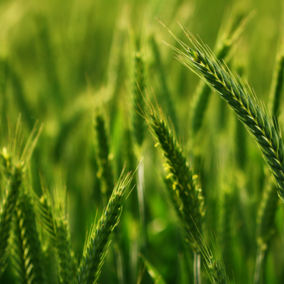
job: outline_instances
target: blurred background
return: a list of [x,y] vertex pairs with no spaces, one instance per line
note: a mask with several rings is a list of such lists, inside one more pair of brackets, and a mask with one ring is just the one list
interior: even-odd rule
[[[170,118],[179,140],[191,164],[197,154],[199,158],[197,169],[206,200],[206,227],[204,238],[218,248],[220,227],[221,193],[228,188],[235,193],[231,207],[232,213],[232,228],[230,276],[237,283],[251,283],[253,278],[256,246],[256,215],[261,191],[266,178],[265,166],[260,153],[251,137],[244,131],[245,150],[237,157],[235,127],[237,120],[216,94],[211,95],[197,143],[193,144],[190,129],[192,100],[199,81],[198,77],[174,59],[174,51],[164,44],[163,40],[176,46],[177,44],[168,32],[155,18],[161,21],[186,44],[190,45],[177,22],[178,21],[212,49],[232,18],[255,13],[225,60],[237,73],[241,65],[243,78],[248,81],[258,97],[266,104],[268,99],[276,55],[283,41],[283,1],[275,0],[268,2],[264,0],[239,1],[217,0],[213,1],[203,0],[111,0],[11,1],[0,1],[0,138],[2,147],[9,143],[20,113],[24,137],[28,136],[37,120],[45,126],[33,155],[27,177],[35,192],[41,194],[41,177],[45,180],[47,187],[51,189],[58,183],[66,184],[69,201],[69,216],[72,242],[76,257],[80,259],[87,230],[103,207],[95,128],[95,114],[98,110],[103,113],[109,141],[109,158],[116,181],[126,161],[127,170],[135,170],[143,156],[143,198],[138,194],[136,186],[126,201],[116,236],[120,248],[123,278],[118,276],[115,246],[110,245],[99,283],[140,283],[154,283],[147,270],[143,272],[143,262],[139,256],[141,251],[167,283],[192,283],[191,254],[184,253],[181,235],[174,211],[169,205],[164,190],[162,156],[154,147],[154,141],[146,129],[143,141],[138,148],[131,138],[131,112],[140,108],[132,105],[131,93],[135,82],[131,68],[134,55],[139,52],[143,55],[145,78],[143,93],[147,93],[152,101],[156,98],[166,116]],[[279,283],[284,279],[283,268],[283,205],[277,209],[274,241],[268,257],[266,276],[270,283]],[[14,283],[11,272],[8,268],[2,277],[1,283]],[[140,215],[143,206],[143,219]]]

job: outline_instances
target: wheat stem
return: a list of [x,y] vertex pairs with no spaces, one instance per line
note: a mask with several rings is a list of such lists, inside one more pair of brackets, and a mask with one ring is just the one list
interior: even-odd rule
[[271,87],[270,98],[269,105],[269,109],[271,110],[273,118],[274,116],[278,117],[279,115],[280,101],[283,89],[284,73],[284,50],[281,50],[276,61],[276,65],[274,70],[273,79]]
[[[258,212],[257,219],[257,244],[258,246],[256,259],[255,278],[254,277],[255,284],[260,283],[261,279],[260,274],[264,273],[266,257],[268,250],[270,241],[273,234],[274,229],[275,225],[275,218],[277,207],[278,200],[276,192],[275,185],[268,182],[265,186],[262,195],[261,201]],[[282,49],[279,54],[277,59],[272,82],[271,87],[270,99],[269,104],[272,116],[278,118],[280,109],[280,102],[281,94],[283,89],[284,61],[284,54]]]
[[266,251],[261,248],[259,248],[257,252],[256,262],[255,269],[254,280],[254,284],[260,284],[262,282],[264,267],[264,263]]
[[200,252],[194,252],[194,284],[201,284],[201,273],[200,269],[201,263],[201,257]]

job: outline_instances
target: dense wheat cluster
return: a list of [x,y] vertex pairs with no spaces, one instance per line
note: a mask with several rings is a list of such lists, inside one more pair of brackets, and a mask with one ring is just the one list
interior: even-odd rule
[[276,284],[284,282],[284,159],[283,124],[284,42],[284,4],[277,0],[268,5],[267,1],[183,0],[113,0],[31,1],[8,0],[0,2],[0,158],[0,283],[47,284],[61,283],[72,284],[116,283],[121,284],[203,284],[207,283],[222,284]]

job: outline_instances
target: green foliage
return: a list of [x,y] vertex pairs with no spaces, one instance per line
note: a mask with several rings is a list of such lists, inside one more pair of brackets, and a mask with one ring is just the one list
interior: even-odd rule
[[[121,0],[25,1],[8,0],[0,2],[0,111],[0,283],[112,283],[127,284],[175,283],[179,284],[230,283],[282,283],[284,278],[283,235],[283,205],[277,194],[283,197],[284,172],[282,132],[283,74],[283,40],[279,28],[283,25],[281,1],[273,1],[268,5],[262,1],[157,0],[141,1]],[[188,46],[170,36],[154,18],[163,22],[182,42],[184,35],[176,20],[203,40],[205,44],[185,30],[193,45]],[[163,39],[176,48],[176,57],[195,72],[197,76],[172,58],[172,50],[162,44]],[[137,169],[137,173],[118,176],[126,161],[126,171]],[[210,95],[213,88],[225,101]],[[249,137],[245,127],[256,141],[261,151]],[[149,102],[155,98],[159,106],[153,107]],[[263,156],[273,174],[272,179],[264,161]],[[135,189],[130,193],[127,189],[131,182]],[[151,133],[159,150],[154,147]],[[185,50],[177,50],[179,43]],[[229,112],[226,102],[234,110]]]

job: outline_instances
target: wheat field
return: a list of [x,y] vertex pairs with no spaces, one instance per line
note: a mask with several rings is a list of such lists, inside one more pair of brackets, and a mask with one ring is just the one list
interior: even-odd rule
[[282,136],[284,123],[283,108],[284,56],[284,1],[251,0],[247,1],[203,0],[109,0],[33,1],[6,0],[0,2],[0,203],[0,283],[51,284],[57,283],[178,284],[232,283],[275,284],[284,283],[284,144]]

